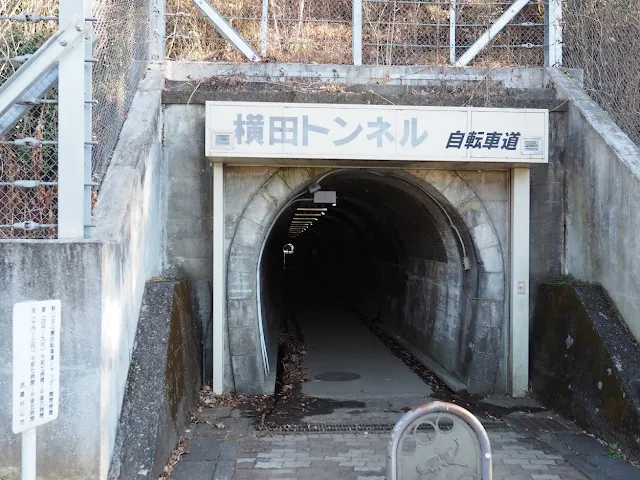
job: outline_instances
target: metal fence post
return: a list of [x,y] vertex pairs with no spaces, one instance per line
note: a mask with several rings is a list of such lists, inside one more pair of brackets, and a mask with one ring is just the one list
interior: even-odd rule
[[149,60],[163,60],[165,56],[165,18],[166,4],[165,0],[150,0],[149,3],[150,14],[149,37]]
[[[92,134],[92,80],[93,62],[89,61],[84,61],[84,138],[85,142],[84,163],[84,215],[85,237],[89,236],[88,228],[92,223],[92,154],[93,150],[92,143],[93,139]],[[86,33],[86,37],[84,48],[84,56],[86,60],[92,60],[93,38],[93,26],[89,23]],[[84,6],[87,17],[92,17],[92,0],[84,0]]]
[[362,9],[363,7],[362,0],[353,0],[352,27],[352,39],[353,61],[353,65],[362,65]]
[[449,17],[450,25],[450,43],[450,63],[453,65],[456,61],[456,0],[451,0],[450,7],[450,19]]
[[545,60],[546,66],[553,67],[562,67],[562,0],[548,0],[545,16],[545,38],[546,42],[545,51]]
[[262,7],[261,30],[261,54],[264,58],[267,54],[268,26],[268,8],[269,0],[263,0]]
[[[85,157],[85,104],[84,100],[85,78],[85,48],[79,44],[61,58],[59,65],[58,130],[58,239],[80,239],[84,237]],[[84,28],[84,19],[87,18],[85,10],[85,0],[61,0],[59,19],[62,26],[75,22],[75,28],[79,31]]]

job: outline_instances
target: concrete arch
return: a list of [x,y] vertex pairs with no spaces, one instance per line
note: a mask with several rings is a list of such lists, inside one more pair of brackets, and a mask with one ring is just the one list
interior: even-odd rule
[[[448,223],[468,261],[473,263],[473,274],[476,278],[465,280],[470,286],[469,299],[472,303],[469,324],[464,327],[464,350],[456,353],[461,360],[448,368],[473,391],[489,391],[495,388],[500,359],[506,355],[501,339],[504,324],[505,274],[502,250],[497,232],[482,201],[471,187],[455,172],[435,170],[388,170],[383,175],[403,180],[423,192],[443,210],[436,220],[441,225]],[[236,390],[245,393],[260,393],[271,390],[267,372],[275,375],[275,363],[264,365],[266,356],[263,351],[260,297],[260,262],[261,252],[278,217],[292,199],[304,192],[309,184],[335,174],[342,170],[289,167],[280,169],[269,178],[249,201],[238,220],[231,239],[227,264],[227,314],[228,340],[232,372]],[[278,339],[270,338],[265,342],[272,345]]]

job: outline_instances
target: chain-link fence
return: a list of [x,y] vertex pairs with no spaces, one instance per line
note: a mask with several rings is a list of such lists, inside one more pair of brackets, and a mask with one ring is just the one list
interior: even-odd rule
[[609,113],[615,121],[636,144],[640,146],[640,55],[640,0],[572,0],[565,3],[563,13],[563,53],[565,66],[584,69],[584,87],[587,93]]
[[[362,0],[362,25],[363,63],[379,65],[446,65],[451,63],[451,53],[457,58],[504,13],[513,2],[482,0]],[[322,2],[303,0],[241,0],[230,2],[223,0],[209,1],[245,39],[260,53],[266,54],[267,60],[288,62],[348,64],[352,62],[352,36],[353,0],[329,0]],[[198,12],[191,0],[167,0],[166,56],[173,59],[221,61],[245,61],[229,43],[220,38],[209,21]],[[540,66],[544,64],[545,2],[529,2],[474,61],[473,66]],[[266,44],[266,52],[261,49]]]
[[[4,115],[0,124],[0,133],[5,133],[0,138],[0,238],[24,237],[29,238],[55,238],[56,232],[57,211],[57,145],[47,143],[57,141],[57,106],[54,102],[57,97],[57,74],[44,77],[39,86],[45,100],[32,105],[27,115],[19,116],[30,105],[20,104],[13,107],[14,115]],[[57,2],[0,0],[0,83],[4,83],[58,28],[57,20],[58,8]],[[29,230],[35,223],[46,227]],[[32,17],[25,17],[24,13],[33,13]]]
[[[7,113],[0,118],[0,238],[55,238],[58,213],[57,188],[58,175],[57,134],[57,67],[42,77],[29,92],[31,97],[22,99]],[[92,170],[94,182],[102,180],[132,99],[149,59],[150,41],[153,37],[150,25],[151,3],[161,0],[94,0],[92,14],[95,36],[93,57],[85,60],[93,63],[93,97],[96,101],[93,111],[93,135],[97,143],[93,148]],[[55,0],[0,0],[0,85],[10,78],[18,69],[58,28],[59,1]]]
[[93,0],[93,16],[98,19],[95,23],[95,33],[97,37],[93,52],[95,61],[93,71],[93,96],[97,101],[93,114],[93,133],[98,143],[94,148],[93,157],[93,168],[94,180],[100,182],[103,177],[137,87],[145,72],[150,56],[150,44],[154,28],[150,28],[151,0]]
[[[465,0],[456,2],[404,0],[391,1],[365,0],[363,11],[363,62],[369,64],[398,65],[445,65],[454,63],[504,12],[513,2],[498,2]],[[517,15],[473,61],[473,66],[542,66],[544,62],[544,3],[529,3]]]
[[[56,236],[57,202],[57,73],[54,69],[36,84],[37,98],[25,99],[0,119],[0,237],[52,238]],[[457,59],[512,5],[512,1],[468,0],[362,0],[362,51],[364,64],[385,65],[448,65]],[[640,145],[640,78],[636,52],[640,47],[640,0],[572,0],[563,6],[563,41],[565,66],[585,69],[585,90],[606,109],[633,140]],[[307,0],[209,0],[212,4],[266,61],[350,64],[353,59],[353,0],[314,2]],[[93,176],[98,182],[102,179],[136,88],[150,56],[150,43],[155,29],[149,15],[161,0],[94,0],[93,5],[94,28],[97,38],[94,47],[94,67],[93,96],[97,101],[93,114],[94,123]],[[57,30],[58,0],[0,0],[0,86]],[[195,8],[192,0],[166,0],[166,56],[171,59],[222,61],[245,61],[229,42],[221,38],[209,21]],[[540,66],[544,65],[546,1],[530,1],[470,64],[478,66]],[[37,223],[41,228],[30,230]]]

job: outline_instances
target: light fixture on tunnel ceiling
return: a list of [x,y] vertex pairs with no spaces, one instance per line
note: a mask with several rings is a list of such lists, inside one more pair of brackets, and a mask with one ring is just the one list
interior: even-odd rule
[[294,216],[299,217],[319,217],[325,214],[323,213],[325,212],[319,212],[315,213],[295,213]]
[[314,212],[324,212],[328,211],[328,209],[323,207],[309,208],[302,207],[298,207],[297,210],[300,211],[307,212],[305,211]]
[[314,204],[337,204],[337,196],[336,191],[327,191],[319,190],[314,193]]

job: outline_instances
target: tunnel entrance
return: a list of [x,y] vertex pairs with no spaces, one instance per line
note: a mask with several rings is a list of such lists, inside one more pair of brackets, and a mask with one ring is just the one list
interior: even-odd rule
[[[493,335],[493,344],[486,343],[481,350],[475,347],[486,323],[496,321],[486,315],[479,289],[479,278],[483,269],[465,221],[445,197],[427,182],[419,182],[411,175],[385,170],[339,170],[313,181],[290,199],[274,220],[264,242],[258,269],[261,348],[266,369],[273,371],[275,367],[280,320],[290,313],[295,316],[305,341],[307,374],[310,380],[302,388],[310,395],[337,398],[393,395],[428,396],[431,390],[384,346],[364,323],[369,322],[399,341],[418,357],[444,372],[450,382],[463,384],[470,390],[492,390],[496,380],[498,362],[483,351],[491,348],[496,359],[500,350],[499,335]],[[316,188],[337,192],[336,204],[315,204],[311,192]]]

